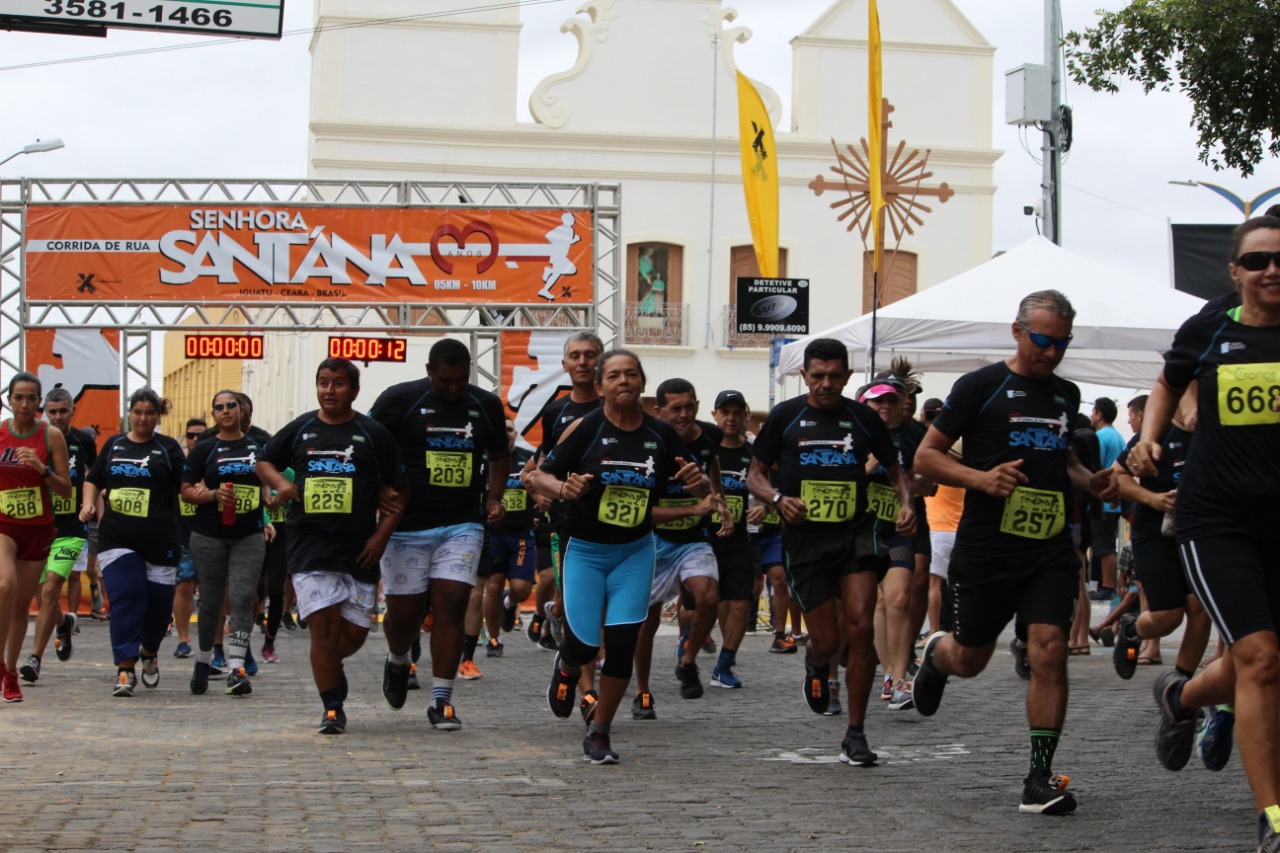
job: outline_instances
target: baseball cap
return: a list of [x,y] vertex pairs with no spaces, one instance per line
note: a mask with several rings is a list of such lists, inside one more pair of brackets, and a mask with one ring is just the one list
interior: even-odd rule
[[740,392],[735,390],[723,390],[716,396],[713,408],[717,410],[730,403],[740,403],[745,409],[747,405],[744,395]]
[[930,398],[923,403],[923,411],[927,414],[937,413],[939,411],[944,407],[944,402],[938,398]]

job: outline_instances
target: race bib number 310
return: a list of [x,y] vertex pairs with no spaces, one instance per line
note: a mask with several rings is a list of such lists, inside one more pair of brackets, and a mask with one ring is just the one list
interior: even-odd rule
[[833,481],[814,481],[806,480],[801,482],[801,497],[806,507],[807,521],[827,523],[848,521],[854,517],[856,510],[856,484],[851,482]]
[[1026,538],[1041,540],[1051,539],[1061,533],[1065,525],[1065,514],[1062,494],[1058,492],[1018,487],[1006,500],[1000,527],[1001,532]]
[[896,521],[902,506],[895,491],[892,487],[879,483],[870,483],[868,487],[868,503],[873,512],[883,521],[892,523]]
[[1221,424],[1225,426],[1238,426],[1280,424],[1280,413],[1273,410],[1280,393],[1280,363],[1256,363],[1250,364],[1222,365],[1218,366],[1218,411]]
[[353,481],[345,478],[313,477],[305,480],[303,501],[305,512],[309,514],[324,513],[350,514],[353,510]]
[[607,485],[601,496],[597,518],[603,523],[626,528],[633,528],[639,526],[646,516],[649,492],[645,489],[614,485]]

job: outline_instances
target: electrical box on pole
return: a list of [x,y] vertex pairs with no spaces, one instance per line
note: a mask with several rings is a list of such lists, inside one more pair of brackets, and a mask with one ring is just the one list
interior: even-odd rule
[[1054,118],[1052,108],[1052,74],[1049,66],[1027,63],[1006,72],[1006,124],[1028,126],[1050,121]]

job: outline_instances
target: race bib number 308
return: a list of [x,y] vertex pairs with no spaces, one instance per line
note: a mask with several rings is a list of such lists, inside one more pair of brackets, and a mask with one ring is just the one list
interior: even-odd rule
[[1250,364],[1222,365],[1218,366],[1218,411],[1221,424],[1225,426],[1239,426],[1280,424],[1280,414],[1273,409],[1280,394],[1280,363],[1255,363]]
[[115,488],[109,491],[108,501],[112,510],[122,515],[145,518],[149,512],[150,489],[145,488]]
[[856,510],[856,484],[852,482],[836,481],[814,481],[806,480],[801,482],[801,497],[806,507],[807,521],[827,523],[848,521],[854,517]]
[[303,502],[305,512],[309,514],[337,513],[342,514],[350,514],[353,510],[353,498],[354,488],[352,480],[344,478],[312,477],[305,480]]
[[1001,532],[1026,538],[1041,540],[1051,539],[1061,533],[1065,526],[1064,498],[1060,492],[1019,487],[1006,499],[1000,527]]

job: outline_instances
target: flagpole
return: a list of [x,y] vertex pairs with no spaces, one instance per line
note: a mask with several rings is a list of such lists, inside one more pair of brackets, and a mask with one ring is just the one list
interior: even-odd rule
[[717,154],[718,130],[717,125],[719,53],[721,38],[719,32],[712,35],[713,57],[712,73],[711,152],[709,222],[707,258],[708,270],[706,293],[705,348],[710,348],[714,342],[714,325],[712,317],[714,268],[714,233]]

